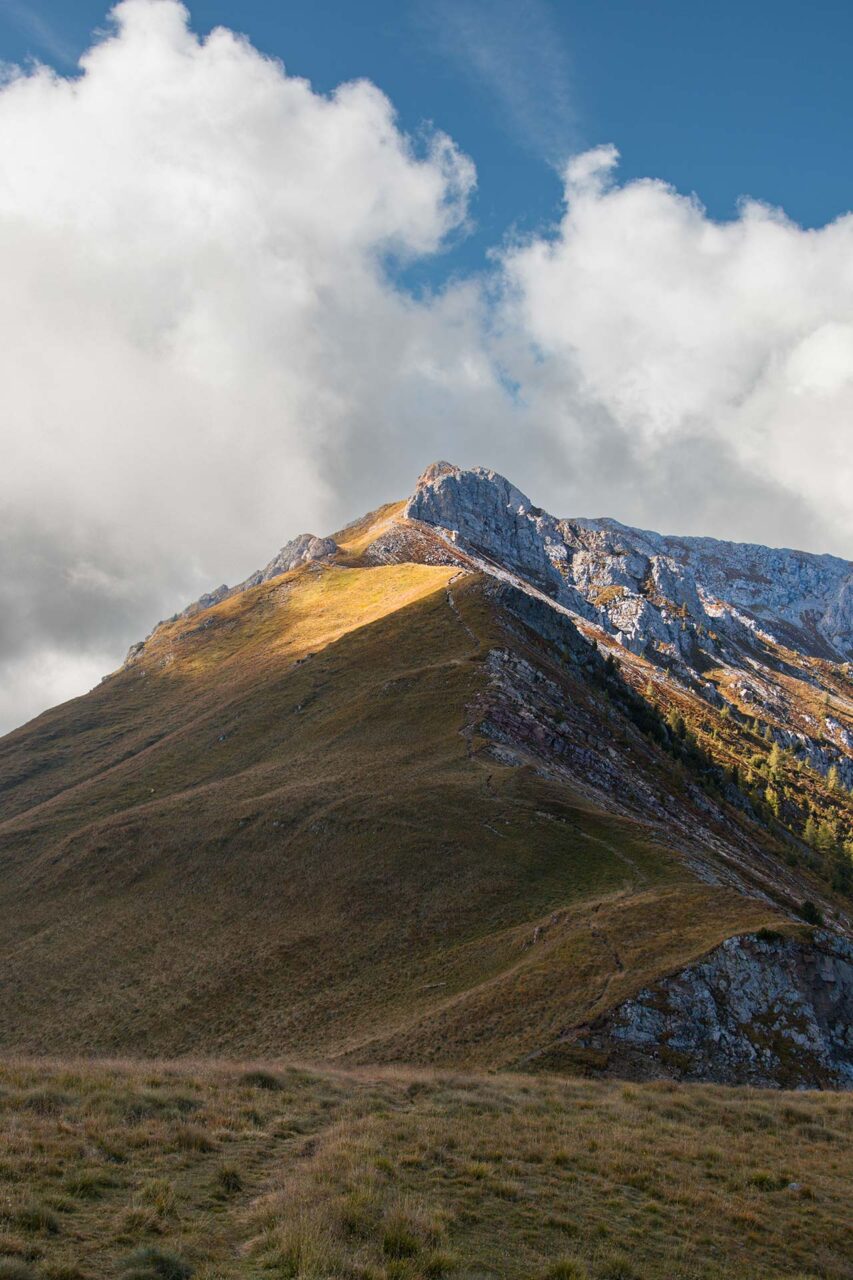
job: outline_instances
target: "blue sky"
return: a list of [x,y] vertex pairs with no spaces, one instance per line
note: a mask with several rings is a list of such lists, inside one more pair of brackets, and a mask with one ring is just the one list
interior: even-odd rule
[[[441,262],[419,268],[429,273],[480,266],[485,252],[513,228],[525,234],[557,217],[562,189],[553,167],[570,152],[613,142],[621,153],[620,178],[658,176],[686,194],[695,191],[713,218],[731,218],[743,194],[776,204],[803,226],[818,226],[853,207],[853,171],[850,164],[850,122],[853,115],[853,4],[798,0],[719,0],[713,5],[671,0],[642,4],[625,0],[536,0],[523,6],[508,0],[241,0],[198,0],[190,5],[193,27],[201,33],[220,23],[246,33],[258,49],[284,59],[290,74],[304,75],[322,92],[352,77],[369,77],[390,96],[408,132],[427,120],[449,133],[477,164],[479,190],[471,206],[475,229]],[[68,73],[104,17],[105,6],[97,0],[0,0],[0,57],[12,62],[36,56]]]

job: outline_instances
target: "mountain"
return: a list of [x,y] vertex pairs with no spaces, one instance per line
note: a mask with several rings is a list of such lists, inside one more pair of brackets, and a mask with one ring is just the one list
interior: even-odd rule
[[850,917],[853,826],[853,564],[833,557],[637,531],[610,520],[554,519],[494,472],[436,464],[426,470],[408,501],[389,504],[327,539],[303,534],[237,588],[220,587],[154,630],[99,687],[0,739],[1,1044],[7,1051],[303,1055],[355,1063],[391,1061],[790,1085],[853,1085],[853,925]]

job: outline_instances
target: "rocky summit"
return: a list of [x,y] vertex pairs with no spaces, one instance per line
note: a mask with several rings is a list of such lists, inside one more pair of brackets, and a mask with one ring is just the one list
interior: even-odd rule
[[14,1051],[172,1053],[306,1054],[352,1064],[397,1062],[798,1087],[853,1087],[853,564],[834,557],[632,529],[614,520],[552,517],[496,472],[439,462],[426,469],[408,499],[390,503],[329,537],[299,536],[237,587],[220,586],[156,628],[95,691],[49,712],[0,741],[0,917],[3,921],[0,1043]]
[[609,519],[554,519],[503,478],[480,467],[467,472],[440,462],[427,469],[405,509],[406,517],[432,526],[475,555],[485,572],[510,569],[519,580],[613,637],[621,649],[644,658],[716,706],[768,717],[774,740],[824,772],[834,765],[848,788],[853,787],[853,743],[846,705],[842,718],[832,715],[831,698],[822,698],[826,715],[813,715],[812,700],[786,682],[793,669],[809,687],[820,691],[819,660],[839,667],[843,677],[849,680],[853,655],[853,563],[834,557],[705,538],[673,537],[627,527]]

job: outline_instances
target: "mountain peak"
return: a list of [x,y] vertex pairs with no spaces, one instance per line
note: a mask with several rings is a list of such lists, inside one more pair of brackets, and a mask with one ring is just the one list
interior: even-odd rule
[[840,558],[699,537],[679,537],[633,528],[611,519],[560,519],[535,506],[523,492],[498,473],[479,467],[466,470],[441,462],[426,468],[404,510],[405,517],[443,530],[481,556],[514,569],[561,603],[587,616],[589,605],[599,611],[606,595],[604,625],[626,643],[646,643],[651,618],[643,603],[658,601],[665,613],[667,603],[680,610],[686,605],[694,622],[709,626],[709,616],[725,617],[817,657],[848,660],[853,656],[853,564]]
[[[850,644],[850,564],[821,557],[648,533],[609,521],[554,518],[497,472],[434,462],[408,500],[383,506],[329,539],[300,534],[237,588],[221,587],[163,626],[91,694],[45,715],[0,743],[1,836],[9,853],[0,882],[0,913],[7,935],[0,1029],[17,1047],[144,1046],[147,1051],[292,1051],[492,1066],[610,1061],[614,1070],[781,1084],[853,1082],[850,1042],[839,1037],[853,993],[848,848],[853,847],[853,688],[840,656]],[[761,1042],[781,981],[793,992],[775,1056]],[[828,932],[802,934],[796,921],[822,922]]]
[[428,465],[418,479],[416,488],[431,484],[442,476],[460,473],[460,467],[445,460],[439,460]]

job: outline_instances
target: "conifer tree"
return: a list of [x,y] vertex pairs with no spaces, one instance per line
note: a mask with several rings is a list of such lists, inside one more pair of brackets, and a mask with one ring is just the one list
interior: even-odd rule
[[816,846],[819,851],[823,853],[828,853],[834,850],[838,841],[838,834],[837,829],[834,823],[825,819],[818,824],[817,833]]
[[673,735],[683,740],[686,735],[686,724],[683,715],[676,707],[672,707],[667,716],[666,722]]

